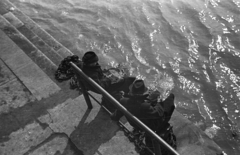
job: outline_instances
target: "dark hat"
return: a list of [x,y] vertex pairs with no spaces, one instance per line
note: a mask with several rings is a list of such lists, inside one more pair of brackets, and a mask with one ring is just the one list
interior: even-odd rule
[[82,58],[83,63],[88,64],[95,63],[93,62],[98,62],[98,59],[99,61],[97,54],[96,56],[95,52],[91,51],[87,51],[89,52],[86,52]]
[[150,92],[148,98],[148,99],[152,101],[156,101],[161,94],[158,90],[153,90],[155,91]]
[[130,92],[128,93],[135,94],[141,95],[146,93],[147,92],[147,88],[146,88],[143,80],[139,79],[136,80],[129,86]]

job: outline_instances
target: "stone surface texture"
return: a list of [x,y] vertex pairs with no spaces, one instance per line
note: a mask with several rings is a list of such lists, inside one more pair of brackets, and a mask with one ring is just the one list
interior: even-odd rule
[[7,13],[3,15],[11,24],[17,28],[23,26],[23,23],[16,17],[10,12]]
[[42,142],[51,135],[52,131],[50,128],[47,128],[43,129],[38,123],[34,122],[35,123],[29,124],[22,129],[19,130],[11,133],[9,136],[9,140],[8,141],[1,144],[0,146],[1,154],[4,155],[22,155],[32,148],[33,147],[37,146],[38,144]]
[[[15,44],[0,30],[1,39],[0,42],[2,45],[2,50],[0,51],[1,55],[0,58],[2,58],[10,69],[12,69],[17,76],[22,82],[38,100],[40,100],[47,97],[52,94],[58,92],[60,89],[36,64],[17,46],[12,46]],[[8,48],[6,47],[10,46],[13,48]]]

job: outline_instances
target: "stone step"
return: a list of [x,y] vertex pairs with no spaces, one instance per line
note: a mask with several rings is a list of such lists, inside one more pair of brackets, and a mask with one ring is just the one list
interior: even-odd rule
[[54,38],[48,33],[44,30],[29,17],[24,14],[19,10],[17,9],[13,9],[15,10],[11,12],[15,15],[15,16],[23,22],[26,27],[27,28],[33,32],[37,35],[43,40],[58,53],[63,57],[70,56],[68,55],[73,55],[73,53],[61,44]]
[[[72,52],[55,40],[55,39],[39,26],[31,19],[15,7],[12,3],[7,0],[2,0],[4,1],[0,1],[0,13],[14,28],[14,32],[20,35],[9,36],[19,47],[23,49],[27,54],[36,64],[40,66],[47,75],[63,89],[69,88],[69,84],[68,86],[67,83],[60,83],[55,79],[54,74],[56,70],[62,59],[68,56],[73,54]],[[13,27],[10,27],[10,31],[12,31]],[[21,38],[25,38],[22,41]],[[24,36],[20,38],[19,36]],[[51,60],[51,62],[47,61]],[[36,50],[33,52],[31,51]]]
[[34,45],[24,36],[13,26],[1,15],[0,16],[0,29],[18,46],[22,49],[22,51],[26,53],[33,61],[49,75],[52,76],[52,75],[57,68],[57,65],[55,64],[44,54]]
[[[23,106],[30,102],[32,102],[36,99],[31,93],[21,82],[1,59],[0,57],[0,115],[9,113],[10,110],[18,108]],[[2,54],[1,51],[0,54]]]
[[[83,95],[81,95],[74,99],[69,99],[48,110],[48,112],[33,120],[34,121],[24,126],[24,128],[20,128],[9,135],[9,140],[5,141],[0,145],[0,149],[2,154],[20,155],[27,154],[31,155],[40,154],[46,155],[50,154],[54,154],[59,151],[63,153],[65,151],[76,155],[87,154],[102,154],[111,155],[115,153],[116,155],[124,154],[128,155],[133,154],[137,155],[134,144],[130,142],[124,134],[119,128],[117,124],[111,120],[106,112],[92,99],[93,109],[88,110]],[[94,97],[99,100],[102,96],[100,95],[93,93]],[[21,139],[21,143],[17,143],[19,139]]]
[[[10,12],[20,21],[24,24],[24,27],[18,30],[25,32],[28,34],[29,33],[25,31],[31,31],[40,38],[50,47],[58,54],[62,56],[64,58],[70,55],[73,55],[73,53],[65,47],[54,38],[48,33],[44,30],[29,17],[27,16],[13,5],[12,3],[7,0],[2,1],[4,2],[0,2],[0,5],[2,5],[2,11],[0,11],[1,15],[6,14]],[[27,29],[29,30],[26,30]]]
[[[39,122],[44,124],[48,124],[48,127],[51,128],[54,133],[65,133],[83,154],[98,154],[111,155],[115,154],[118,155],[122,154],[131,155],[138,154],[135,150],[135,146],[128,139],[124,134],[124,132],[120,130],[118,125],[110,119],[109,115],[104,111],[96,101],[90,98],[93,105],[93,109],[89,110],[86,103],[83,95],[82,95],[74,99],[70,99],[49,110],[47,115],[44,115],[38,118]],[[36,149],[33,154],[41,154],[44,149],[42,148],[40,149]],[[101,95],[93,93],[91,93],[97,100],[101,100]]]
[[[16,32],[11,26],[9,29],[9,23],[7,23],[0,15],[0,29],[6,30],[4,31],[7,32],[8,36],[1,30],[0,31],[0,45],[1,49],[0,52],[0,56],[1,60],[5,63],[16,76],[28,89],[36,98],[37,100],[41,100],[42,98],[46,98],[55,93],[59,91],[60,89],[57,84],[52,81],[39,67],[39,66],[34,63],[26,54],[23,50],[18,47],[10,38],[11,38],[17,42],[19,40],[18,44],[19,43],[31,45],[27,40],[25,40],[18,34]],[[33,46],[30,46],[29,54],[33,53],[37,53]],[[52,61],[46,61],[49,63]],[[23,49],[25,48],[27,47],[23,47]],[[48,67],[50,66],[46,66],[44,67]],[[46,65],[47,63],[43,64]],[[11,32],[14,31],[14,33]],[[40,58],[39,55],[38,58]]]
[[8,13],[1,15],[7,20],[21,33],[34,45],[43,53],[56,65],[58,66],[63,58],[63,57],[58,54],[54,49],[49,46],[39,37],[26,27],[16,16],[11,13],[13,12],[8,12]]
[[[2,16],[7,20],[17,29],[33,44],[53,62],[58,66],[63,58],[63,57],[58,54],[54,49],[47,44],[39,37],[24,25],[24,23],[19,20],[12,12],[8,11],[7,12],[5,8],[5,11],[1,12]],[[13,8],[15,7],[10,7]],[[11,6],[10,4],[9,6]]]

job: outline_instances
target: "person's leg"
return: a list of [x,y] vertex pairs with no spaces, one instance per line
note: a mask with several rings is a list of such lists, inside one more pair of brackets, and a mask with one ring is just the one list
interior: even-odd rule
[[162,154],[161,147],[161,146],[157,141],[152,139],[153,148],[155,155],[163,155],[165,154]]
[[161,146],[160,148],[161,145],[160,144],[156,142],[157,141],[151,138],[151,137],[146,135],[145,140],[146,146],[150,149],[151,149],[152,152],[156,154],[154,155],[162,155],[161,152]]
[[124,115],[121,111],[117,110],[116,110],[110,115],[112,116],[110,116],[112,120],[117,121],[119,121],[121,117],[125,116]]
[[[171,125],[170,127],[170,123],[167,129],[165,129],[165,131],[160,134],[161,133],[158,133],[161,138],[166,142],[173,148],[176,150],[177,148],[176,141],[176,137],[173,132],[172,127]],[[167,155],[173,155],[173,153],[172,153],[164,146],[162,146],[161,151],[162,149],[162,154]]]
[[153,143],[151,137],[147,136],[145,138],[145,142],[146,146],[154,152],[154,148]]
[[114,106],[106,97],[102,96],[102,99],[101,104],[111,112],[114,112],[116,108]]

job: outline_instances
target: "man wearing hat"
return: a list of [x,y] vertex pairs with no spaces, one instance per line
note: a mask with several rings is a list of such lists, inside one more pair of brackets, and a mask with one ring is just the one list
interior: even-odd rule
[[[100,65],[98,63],[98,57],[95,52],[91,51],[87,51],[82,58],[83,64],[82,70],[85,74],[91,78],[96,82],[103,88],[108,92],[113,95],[121,91],[122,91],[127,94],[129,90],[128,88],[131,83],[137,78],[133,77],[125,77],[119,81],[115,83],[112,83],[111,80],[104,75]],[[109,109],[107,110],[113,111],[110,109],[114,109],[115,111],[115,107],[114,107],[103,97],[102,103]],[[100,93],[98,91],[94,89],[91,85],[86,83],[87,88],[92,91],[98,93]]]
[[[128,97],[124,97],[120,99],[120,103],[134,116],[136,117],[147,126],[155,132],[161,136],[167,131],[170,126],[168,122],[171,117],[173,111],[175,107],[173,109],[172,104],[174,107],[174,95],[170,94],[168,98],[163,102],[159,102],[160,92],[157,90],[149,92],[145,86],[145,85],[143,80],[135,80],[132,85],[130,85],[129,89],[130,89]],[[162,150],[161,152],[166,152],[164,151],[160,147],[160,145],[153,142],[150,136],[146,135],[145,140],[146,145],[151,149],[153,150],[153,148]],[[111,115],[111,119],[118,121],[123,115],[123,113],[117,110]],[[126,117],[131,126],[133,126],[135,131],[136,130],[141,130],[132,120]],[[165,104],[170,104],[164,108]]]
[[[135,108],[139,108],[141,106],[137,106],[135,105],[140,105],[147,98],[149,94],[148,95],[148,90],[145,86],[144,81],[140,79],[136,79],[129,87],[129,92],[128,94],[124,94],[120,100],[120,103],[130,111],[135,110],[132,112],[137,113],[140,111]],[[116,110],[113,118],[117,119],[118,121],[123,115],[123,113],[119,112],[121,111]],[[115,116],[116,115],[118,116]]]
[[[97,55],[92,51],[87,51],[82,58],[83,64],[82,70],[85,74],[91,78],[96,82],[103,88],[105,89],[108,88],[111,83],[110,79],[104,77],[104,75],[100,65],[98,64],[98,60],[99,60]],[[98,93],[90,84],[84,83],[86,84],[88,89],[94,92]]]
[[[139,79],[136,79],[129,87],[129,94],[120,99],[120,103],[132,114],[142,121],[144,123],[147,125],[149,124],[149,119],[157,119],[162,116],[163,116],[164,112],[163,107],[162,109],[161,105],[157,104],[153,106],[152,102],[149,102],[150,100],[153,101],[157,100],[157,98],[160,94],[160,91],[158,95],[154,92],[150,93],[145,85],[143,80]],[[116,110],[112,116],[111,115],[112,119],[118,121],[123,115],[123,113],[117,110]],[[130,124],[137,128],[139,128],[134,124]]]

